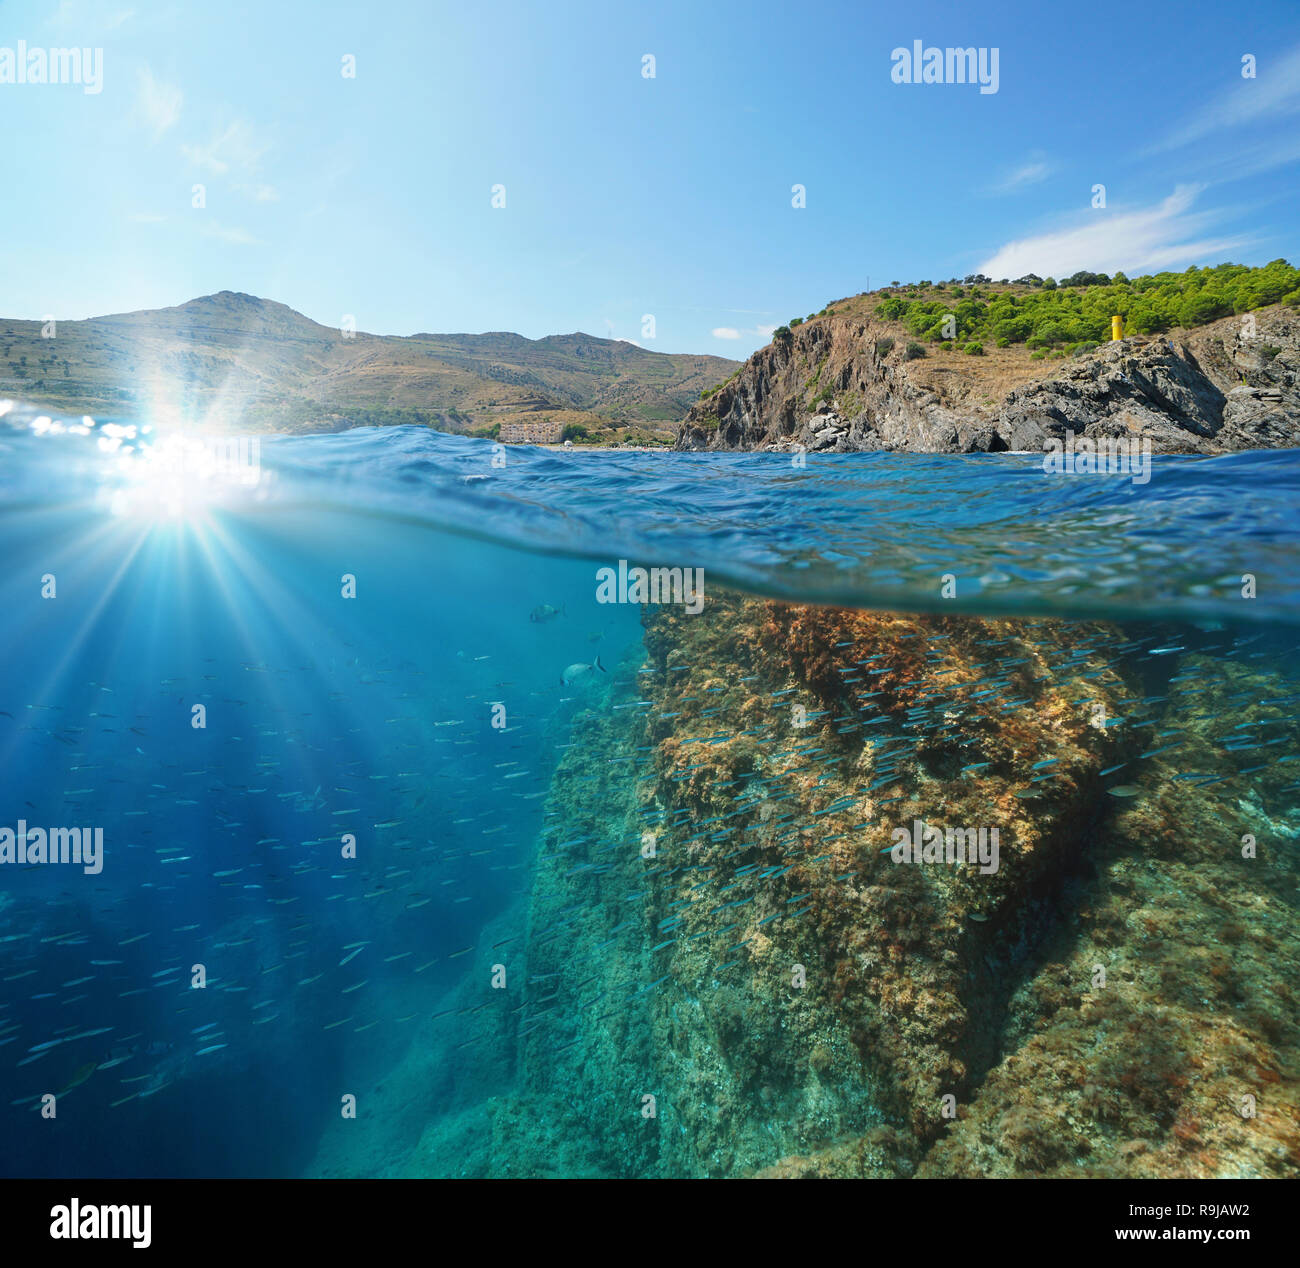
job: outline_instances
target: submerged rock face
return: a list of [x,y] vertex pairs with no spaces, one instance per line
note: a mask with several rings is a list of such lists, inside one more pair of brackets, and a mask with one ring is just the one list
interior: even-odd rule
[[[464,976],[415,1034],[407,1058],[367,1093],[361,1121],[333,1124],[315,1174],[511,1176],[1300,1176],[1300,1023],[1294,967],[1300,960],[1297,764],[1295,687],[1257,640],[1220,632],[1123,631],[1109,624],[865,613],[713,595],[695,617],[674,606],[646,610],[644,660],[626,659],[586,701],[548,791],[545,827],[520,904],[483,931]],[[982,830],[997,852],[948,856],[949,829]]]
[[831,316],[811,321],[753,355],[733,378],[691,409],[679,432],[677,448],[850,451],[969,452],[1042,449],[1044,440],[1067,435],[1150,440],[1152,451],[1205,453],[1300,445],[1300,314],[1279,305],[1256,313],[1251,333],[1238,316],[1175,337],[1127,338],[1065,363],[1043,363],[1042,377],[1026,381],[1026,363],[1018,367],[1019,384],[1007,390],[1005,381],[975,365],[981,358],[961,358],[960,369],[935,370],[924,358],[910,362],[887,328],[857,319]]
[[[1300,1165],[1293,1122],[1300,1094],[1300,1035],[1287,968],[1300,953],[1291,913],[1297,875],[1280,826],[1265,814],[1288,777],[1283,766],[1245,794],[1211,730],[1241,702],[1282,695],[1258,668],[1223,675],[1184,712],[1125,655],[1138,645],[1108,625],[911,618],[715,597],[698,618],[663,608],[647,619],[647,662],[636,688],[582,725],[551,792],[556,819],[535,884],[527,958],[540,1009],[519,1042],[520,1096],[495,1122],[501,1157],[517,1157],[537,1135],[541,1104],[555,1133],[604,1175],[1297,1175]],[[897,830],[919,824],[999,829],[999,866],[892,858]],[[1177,758],[1155,756],[1157,727],[1182,731]],[[1237,845],[1247,833],[1258,836],[1258,857],[1245,862]],[[1143,780],[1111,794],[1121,763]],[[1280,708],[1264,709],[1273,726],[1297,729]],[[1183,768],[1221,784],[1175,781]],[[1256,1118],[1241,1117],[1244,1095],[1256,1097]]]

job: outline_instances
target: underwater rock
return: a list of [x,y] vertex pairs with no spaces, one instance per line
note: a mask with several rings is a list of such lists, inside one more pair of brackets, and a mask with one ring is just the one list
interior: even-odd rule
[[[1213,789],[1161,776],[1147,797],[1109,799],[1101,772],[1135,764],[1170,711],[1135,720],[1144,688],[1130,654],[1146,640],[1102,624],[901,617],[713,596],[697,618],[666,607],[646,615],[647,663],[636,687],[623,674],[604,715],[584,720],[551,791],[557,820],[533,894],[530,972],[557,977],[552,1018],[521,1043],[520,1068],[533,1095],[567,1103],[573,1130],[615,1175],[1293,1174],[1297,1039],[1291,991],[1278,968],[1296,956],[1281,897],[1296,880],[1269,841],[1254,872],[1242,872],[1231,850],[1248,820]],[[890,833],[915,822],[999,828],[999,866],[893,863]],[[1183,721],[1188,762],[1211,778],[1226,759],[1209,734],[1213,698]],[[1265,942],[1240,971],[1218,949],[1251,927],[1265,930]],[[1235,1117],[1226,1097],[1256,1087],[1262,1111],[1254,1124]],[[1110,974],[1106,990],[1093,987],[1097,964]]]

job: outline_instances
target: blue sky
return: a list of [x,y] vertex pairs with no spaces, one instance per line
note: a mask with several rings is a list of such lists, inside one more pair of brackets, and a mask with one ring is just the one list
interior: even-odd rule
[[[225,288],[277,299],[330,326],[352,314],[359,329],[381,333],[511,330],[533,337],[581,329],[663,350],[746,356],[782,321],[890,280],[1147,268],[1300,257],[1300,7],[1292,0],[1095,6],[1004,3],[597,3],[176,4],[131,0],[37,4],[0,2],[0,46],[103,48],[103,87],[0,83],[7,186],[0,200],[0,315],[68,319],[172,304]],[[998,92],[967,84],[895,84],[891,53],[920,39],[926,46],[998,49]],[[1258,59],[1255,79],[1241,77],[1245,54]],[[492,207],[492,186],[505,185],[505,208]],[[792,207],[793,185],[806,187],[806,207]],[[192,207],[194,184],[205,185],[206,206]],[[1093,208],[1095,184],[1105,185],[1106,207]],[[344,55],[355,56],[356,78],[342,75]],[[655,56],[654,78],[642,75],[644,54]]]

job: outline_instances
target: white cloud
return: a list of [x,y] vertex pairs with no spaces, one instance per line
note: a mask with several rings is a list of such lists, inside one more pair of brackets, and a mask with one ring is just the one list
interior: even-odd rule
[[774,325],[760,325],[756,326],[756,333],[762,337],[769,338],[775,331],[777,327]]
[[1166,149],[1179,147],[1218,131],[1300,112],[1300,45],[1273,61],[1266,53],[1259,60],[1256,79],[1243,79],[1229,91],[1204,106],[1157,148]]
[[723,327],[713,328],[712,333],[714,338],[730,340],[738,340],[741,336],[741,332],[735,328]]
[[255,185],[237,185],[236,189],[257,202],[268,202],[279,201],[278,191],[272,186],[263,184]]
[[156,79],[150,69],[146,67],[139,72],[137,83],[137,113],[145,125],[151,130],[156,141],[179,120],[183,101],[183,96],[179,88]]
[[1034,153],[1024,163],[1010,172],[993,190],[998,193],[1009,193],[1021,188],[1037,184],[1046,179],[1053,169],[1045,156],[1040,153]]
[[1287,140],[1274,139],[1246,145],[1244,137],[1226,146],[1218,153],[1210,153],[1211,148],[1207,143],[1198,150],[1198,160],[1217,183],[1244,179],[1300,161],[1300,137],[1292,137]]
[[224,174],[234,168],[249,170],[254,169],[269,146],[258,138],[250,124],[242,120],[235,120],[204,145],[183,144],[180,151],[196,165],[219,175]]
[[1128,212],[1091,211],[1071,227],[1008,243],[974,270],[988,276],[1013,278],[1031,272],[1044,276],[1063,277],[1080,270],[1107,272],[1159,269],[1206,260],[1247,245],[1243,238],[1201,236],[1219,214],[1211,212],[1192,213],[1190,209],[1204,187],[1179,185],[1170,196],[1155,206]]
[[214,221],[203,226],[203,233],[207,236],[212,237],[233,245],[263,245],[261,241],[245,230],[237,227],[228,227]]
[[83,33],[116,30],[135,16],[135,9],[126,9],[107,14],[103,12],[102,0],[91,0],[91,4],[72,0],[62,0],[50,18],[51,24],[57,27],[70,27],[78,29]]

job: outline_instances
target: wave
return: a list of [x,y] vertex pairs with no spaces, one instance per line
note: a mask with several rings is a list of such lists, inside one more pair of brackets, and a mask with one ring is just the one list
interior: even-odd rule
[[[704,568],[707,579],[773,598],[874,609],[1157,619],[1300,623],[1297,562],[1300,453],[1288,450],[1253,451],[1213,457],[1155,456],[1145,484],[1121,474],[1046,474],[1040,455],[789,454],[555,450],[507,446],[406,425],[316,435],[259,437],[257,484],[232,481],[220,491],[219,514],[246,514],[305,508],[402,519],[532,552],[647,565]],[[115,497],[139,482],[131,467],[157,443],[143,434],[126,446],[103,446],[103,421],[72,428],[33,427],[34,410],[11,407],[1,439],[0,509],[83,501],[111,508]]]

